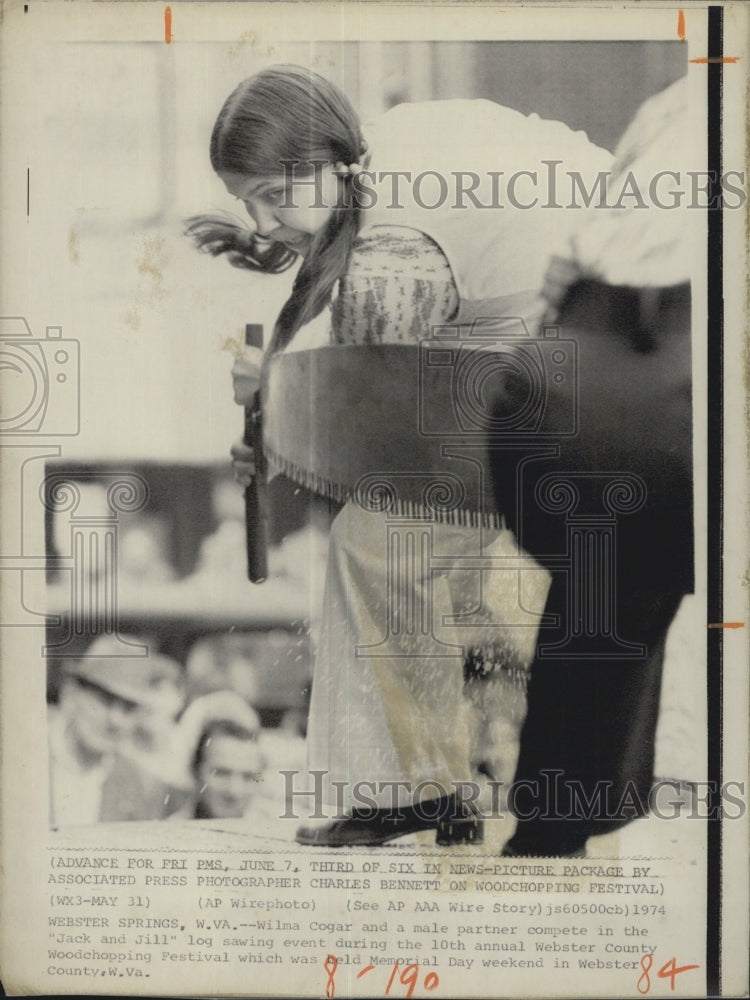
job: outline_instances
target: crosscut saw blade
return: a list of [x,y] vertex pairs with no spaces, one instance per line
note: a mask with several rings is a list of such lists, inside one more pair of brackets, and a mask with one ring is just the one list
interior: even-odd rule
[[267,364],[264,381],[264,445],[269,463],[299,484],[341,503],[351,498],[367,508],[407,516],[424,516],[425,509],[433,518],[459,524],[502,526],[501,512],[496,509],[490,474],[490,449],[507,437],[508,443],[522,441],[535,426],[539,400],[544,396],[544,371],[536,371],[512,345],[490,349],[470,343],[450,330],[446,336],[416,344],[336,345],[275,355]]

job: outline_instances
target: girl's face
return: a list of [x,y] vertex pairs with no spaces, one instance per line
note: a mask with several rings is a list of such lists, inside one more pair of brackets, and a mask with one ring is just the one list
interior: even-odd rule
[[302,256],[309,248],[314,236],[328,221],[337,203],[339,182],[332,165],[326,165],[309,176],[286,177],[282,175],[248,175],[229,172],[218,172],[230,194],[243,202],[256,227],[257,233],[273,242],[281,242]]

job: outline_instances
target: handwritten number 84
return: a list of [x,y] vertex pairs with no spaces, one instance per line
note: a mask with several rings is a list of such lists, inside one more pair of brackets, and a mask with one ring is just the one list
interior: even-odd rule
[[[670,980],[670,986],[671,990],[675,990],[675,977],[680,973],[693,969],[699,968],[699,965],[693,964],[677,967],[676,960],[673,956],[658,970],[657,975],[660,978],[665,978]],[[640,963],[642,971],[637,983],[637,988],[640,993],[644,995],[649,992],[651,984],[649,973],[653,963],[653,957],[649,953],[641,957]]]

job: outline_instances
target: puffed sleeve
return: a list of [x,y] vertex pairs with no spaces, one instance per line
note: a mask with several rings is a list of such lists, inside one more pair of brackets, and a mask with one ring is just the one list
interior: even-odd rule
[[458,310],[459,298],[448,261],[436,243],[419,231],[403,227],[377,226],[359,236],[353,245],[347,271],[339,283],[338,294],[332,304],[332,339],[334,343],[345,344],[415,343],[429,336],[432,326],[449,322]]

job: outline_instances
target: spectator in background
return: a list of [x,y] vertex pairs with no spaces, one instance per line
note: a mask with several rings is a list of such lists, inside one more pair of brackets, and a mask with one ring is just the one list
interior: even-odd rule
[[87,824],[110,821],[162,819],[181,804],[184,795],[147,771],[127,755],[135,733],[143,717],[162,702],[164,685],[172,681],[172,663],[159,656],[121,657],[121,647],[109,636],[94,641],[84,657],[64,666],[58,705],[49,710],[50,784],[50,821],[53,826]]
[[241,818],[246,814],[257,795],[258,783],[262,778],[265,762],[254,733],[230,720],[212,720],[204,730],[197,746],[193,766],[195,787],[193,795],[179,815],[196,819],[219,818]]
[[239,695],[231,691],[217,691],[196,699],[186,710],[180,722],[181,747],[192,782],[192,794],[174,816],[183,819],[231,819],[263,815],[267,810],[261,787],[266,761],[259,742],[260,726],[257,714]]

